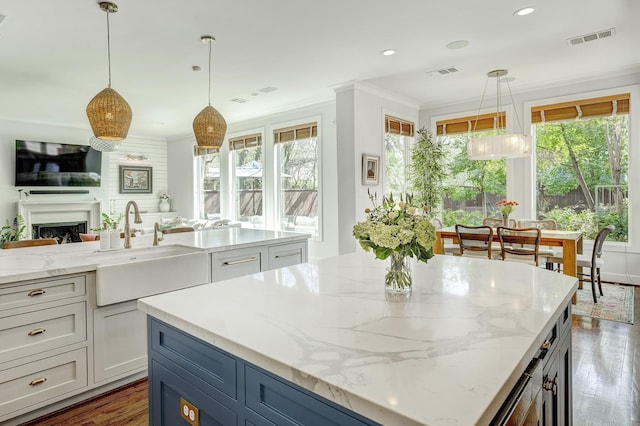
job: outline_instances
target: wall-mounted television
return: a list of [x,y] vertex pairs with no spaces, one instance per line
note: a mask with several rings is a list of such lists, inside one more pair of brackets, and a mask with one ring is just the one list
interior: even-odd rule
[[21,140],[16,140],[15,165],[15,186],[49,186],[100,187],[101,181],[102,153],[86,145],[78,145],[48,142]]

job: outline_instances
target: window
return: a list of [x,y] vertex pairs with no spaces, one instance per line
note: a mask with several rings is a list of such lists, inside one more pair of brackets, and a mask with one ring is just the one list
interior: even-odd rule
[[209,148],[205,149],[196,147],[196,153],[197,177],[199,184],[199,189],[197,198],[198,208],[201,218],[206,219],[220,219],[220,156],[218,148],[213,149]]
[[608,236],[608,240],[628,241],[628,161],[629,121],[628,117],[630,93],[616,95],[533,107],[531,111],[536,145],[536,200],[538,217],[556,220],[559,229],[583,231],[586,239],[594,239],[598,229],[611,223],[617,228]]
[[449,163],[448,165],[449,175],[445,185],[445,194],[442,207],[443,215],[443,225],[452,226],[459,222],[469,225],[479,225],[485,217],[497,217],[498,211],[495,203],[504,197],[506,193],[506,160],[502,159],[490,160],[469,160],[467,154],[467,144],[471,138],[493,134],[505,128],[505,113],[500,114],[501,119],[497,120],[496,113],[491,113],[440,120],[436,122],[436,136],[448,152]]
[[280,229],[309,233],[317,237],[319,232],[319,164],[317,122],[304,124],[275,130],[274,135],[275,156],[277,163],[277,181]]
[[265,228],[265,224],[263,212],[263,172],[262,149],[262,134],[253,134],[229,139],[230,156],[233,167],[233,172],[234,213],[235,219],[241,222],[243,227]]
[[408,192],[410,184],[408,181],[408,169],[410,162],[410,153],[414,140],[414,123],[389,116],[385,116],[385,159],[384,163],[385,167],[384,194],[394,193],[396,194]]

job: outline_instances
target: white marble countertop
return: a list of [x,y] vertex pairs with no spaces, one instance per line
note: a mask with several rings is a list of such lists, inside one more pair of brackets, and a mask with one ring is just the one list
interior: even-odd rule
[[[99,241],[12,249],[0,250],[0,284],[9,283],[22,280],[34,279],[95,270],[99,265],[96,261],[96,256],[90,256],[100,249]],[[175,244],[213,252],[252,246],[259,244],[284,243],[298,240],[302,241],[309,238],[308,234],[240,228],[223,228],[212,230],[201,230],[187,233],[165,234],[160,246]],[[132,248],[125,250],[135,251],[136,249],[152,247],[153,234],[131,237]]]
[[426,264],[414,264],[414,289],[410,301],[405,303],[386,302],[384,291],[384,263],[362,252],[350,254],[140,299],[137,306],[144,312],[384,425],[471,425],[490,421],[577,288],[577,279],[516,262],[505,262],[437,255]]

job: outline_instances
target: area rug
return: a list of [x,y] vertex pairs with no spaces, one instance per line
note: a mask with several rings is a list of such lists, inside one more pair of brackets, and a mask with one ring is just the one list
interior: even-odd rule
[[583,286],[585,288],[577,290],[577,303],[573,307],[573,314],[633,324],[634,320],[634,286],[602,283],[604,296],[598,297],[598,303],[594,304],[592,294],[590,282],[585,282]]

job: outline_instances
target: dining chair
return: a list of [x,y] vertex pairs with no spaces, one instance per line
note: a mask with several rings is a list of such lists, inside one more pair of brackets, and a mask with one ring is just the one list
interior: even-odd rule
[[3,245],[3,249],[9,249],[18,248],[39,246],[52,245],[57,245],[58,241],[54,238],[39,238],[41,239],[22,240],[5,242]]
[[[454,254],[454,255],[459,253],[459,245],[450,242],[445,244],[443,240],[443,250],[444,254]],[[442,221],[438,218],[433,218],[429,219],[430,223],[433,225],[436,230],[444,228],[443,227]]]
[[538,266],[539,258],[539,251],[541,235],[540,229],[536,228],[510,228],[501,226],[496,229],[501,248],[501,257],[503,261],[507,259],[507,254],[519,256],[532,256],[536,266]]
[[181,233],[186,232],[193,232],[195,229],[192,227],[173,227],[175,228],[171,228],[163,229],[162,232],[164,234]]
[[[491,226],[484,225],[480,226],[469,226],[460,224],[456,224],[455,227],[459,245],[459,251],[456,255],[462,256],[467,255],[477,256],[482,253],[486,252],[488,259],[492,259],[492,246],[493,230]],[[466,250],[468,254],[464,254]]]
[[[596,282],[598,286],[600,296],[603,296],[601,281],[601,275],[600,271],[604,263],[601,257],[602,255],[603,245],[609,233],[615,230],[615,226],[609,225],[600,229],[595,239],[591,256],[579,254],[576,259],[576,264],[579,270],[582,268],[589,268],[590,272],[588,275],[579,271],[578,277],[581,282],[586,282],[588,276],[591,283],[594,303],[597,303]],[[554,257],[550,259],[554,263],[562,264],[562,257]]]
[[[518,228],[537,228],[541,230],[557,230],[557,224],[555,220],[548,219],[540,220],[528,220],[524,219],[518,221]],[[539,257],[544,258],[545,260],[545,265],[546,269],[553,270],[554,268],[554,263],[549,259],[552,258],[562,257],[562,249],[549,246],[543,246],[539,248]]]
[[[496,218],[487,217],[483,219],[483,225],[490,226],[493,228],[497,228],[499,226],[504,226],[503,221],[502,219]],[[517,226],[517,221],[514,219],[510,218],[508,219],[509,227],[516,228]]]

